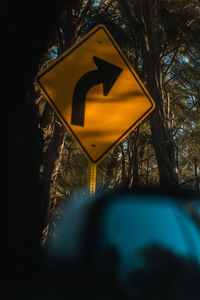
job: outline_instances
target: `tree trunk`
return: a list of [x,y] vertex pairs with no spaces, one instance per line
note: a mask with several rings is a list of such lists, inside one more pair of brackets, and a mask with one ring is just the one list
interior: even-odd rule
[[[55,185],[56,181],[59,171],[62,155],[64,143],[64,137],[66,129],[57,119],[54,113],[54,126],[49,126],[53,131],[50,141],[44,143],[43,151],[45,151],[44,155],[43,168],[43,177],[42,175],[43,183],[43,200],[44,208],[43,206],[44,218],[44,222],[43,229],[48,227],[51,216],[52,207],[55,205]],[[48,134],[47,137],[48,139]]]
[[196,187],[196,191],[199,192],[199,185],[198,170],[198,162],[196,157],[194,157],[194,161],[195,173],[195,177]]
[[156,110],[152,115],[150,120],[151,126],[152,137],[153,145],[156,155],[158,165],[160,181],[160,185],[163,186],[169,185],[176,186],[178,185],[178,178],[176,162],[175,157],[175,150],[174,143],[170,135],[168,130],[164,127],[163,121],[160,117],[159,112]]
[[128,151],[129,162],[128,163],[128,188],[131,189],[137,188],[139,184],[139,163],[138,165],[139,157],[139,148],[138,150],[139,142],[139,134],[140,128],[138,125],[138,128],[134,131],[136,132],[131,133],[130,138],[130,143]]
[[145,47],[146,51],[143,53],[144,57],[144,68],[147,80],[147,88],[150,93],[156,104],[156,107],[154,111],[151,116],[150,121],[152,136],[152,141],[156,156],[158,165],[160,181],[160,185],[163,186],[169,185],[176,186],[178,185],[178,178],[176,162],[175,155],[175,145],[169,128],[166,121],[165,117],[163,104],[164,102],[164,92],[162,84],[161,63],[161,47],[158,34],[155,29],[157,24],[155,23],[156,17],[156,8],[153,4],[156,2],[152,0],[148,0],[144,5],[143,9],[144,15],[145,25],[148,29],[146,30]]
[[127,187],[128,183],[128,178],[126,172],[126,163],[125,154],[123,141],[120,145],[121,153],[121,176],[123,187]]
[[149,159],[147,159],[146,173],[145,179],[146,181],[146,186],[150,185],[149,184],[149,167],[150,163],[149,165]]
[[133,188],[137,188],[139,184],[139,163],[138,165],[139,157],[138,148],[139,144],[139,140],[140,126],[138,126],[134,134],[133,139],[134,143],[133,147],[132,160],[133,158],[132,171],[133,177],[132,182],[132,186]]
[[[52,221],[53,215],[53,209],[56,204],[56,193],[55,186],[59,171],[61,162],[64,145],[64,141],[66,129],[48,104],[46,104],[45,109],[43,115],[43,119],[41,123],[44,135],[43,152],[43,157],[42,176],[44,189],[43,190],[43,202],[44,204],[43,211],[45,215],[44,222],[42,239],[45,239],[49,229],[49,225]],[[69,4],[66,10],[64,10],[61,16],[61,22],[58,33],[59,44],[58,51],[58,56],[65,51],[75,42],[76,30],[76,19],[78,15],[73,7],[74,4]],[[77,3],[80,1],[74,1]]]
[[133,2],[121,0],[119,2],[129,24],[130,31],[135,41],[135,47],[140,48],[141,57],[143,64],[143,69],[142,74],[146,82],[147,89],[156,103],[156,109],[151,115],[150,120],[152,136],[152,142],[155,152],[159,169],[160,183],[161,186],[172,185],[178,185],[178,177],[175,156],[175,145],[169,129],[165,120],[163,102],[164,104],[164,91],[162,85],[161,62],[162,50],[162,46],[160,43],[159,23],[157,13],[157,8],[158,2],[155,0],[137,0]]

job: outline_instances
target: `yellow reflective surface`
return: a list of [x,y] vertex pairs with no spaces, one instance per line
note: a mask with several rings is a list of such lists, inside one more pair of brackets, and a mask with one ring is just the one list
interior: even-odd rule
[[[80,43],[69,50],[60,57],[49,67],[38,75],[38,83],[40,88],[49,102],[58,114],[66,127],[72,134],[80,145],[82,149],[87,156],[93,163],[97,163],[132,130],[153,110],[155,106],[154,102],[115,42],[106,29],[106,28],[100,25],[87,34]],[[84,127],[71,124],[72,104],[74,90],[76,85],[80,78],[88,72],[98,69],[93,60],[93,56],[100,58],[123,69],[121,73],[107,96],[103,96],[103,84],[94,85],[87,93],[85,107],[85,120]]]

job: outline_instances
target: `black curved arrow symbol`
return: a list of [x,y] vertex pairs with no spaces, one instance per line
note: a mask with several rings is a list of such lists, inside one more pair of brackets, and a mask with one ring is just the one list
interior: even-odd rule
[[97,67],[97,69],[91,71],[82,76],[77,83],[74,90],[73,96],[72,107],[71,124],[79,126],[84,126],[85,106],[86,96],[88,92],[93,86],[98,84],[103,83],[103,92],[104,96],[107,96],[123,69],[99,58],[94,56],[93,59]]

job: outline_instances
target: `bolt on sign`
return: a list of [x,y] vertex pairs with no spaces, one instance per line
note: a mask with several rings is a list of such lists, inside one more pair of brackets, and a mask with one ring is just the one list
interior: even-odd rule
[[89,160],[93,163],[98,163],[135,128],[155,109],[155,103],[134,70],[105,26],[99,25],[86,35],[79,42],[64,53],[58,58],[48,67],[39,73],[37,77],[37,82],[42,92],[48,101],[60,118],[66,128],[73,136]]

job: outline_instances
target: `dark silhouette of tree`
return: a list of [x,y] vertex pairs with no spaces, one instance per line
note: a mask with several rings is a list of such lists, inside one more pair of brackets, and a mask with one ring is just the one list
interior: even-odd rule
[[1,271],[5,280],[14,280],[9,283],[10,287],[16,282],[28,281],[37,277],[40,261],[40,238],[41,228],[43,221],[43,206],[41,193],[42,189],[40,180],[39,167],[41,163],[42,153],[42,135],[38,125],[38,119],[36,107],[32,96],[34,79],[38,71],[40,64],[47,52],[51,41],[54,37],[61,12],[72,1],[62,1],[50,3],[49,1],[45,1],[41,2],[36,0],[27,2],[3,1],[1,5],[1,9],[3,16],[2,36],[4,56],[3,68],[4,76],[2,84],[6,92],[3,97],[5,100],[2,104],[2,111],[8,113],[9,117],[5,119],[3,134],[4,147],[2,147],[2,156],[4,162],[2,172],[3,176],[2,185],[6,192],[5,200],[6,208],[2,210],[5,214],[5,224],[2,230],[6,234],[6,238],[3,243],[3,248]]

